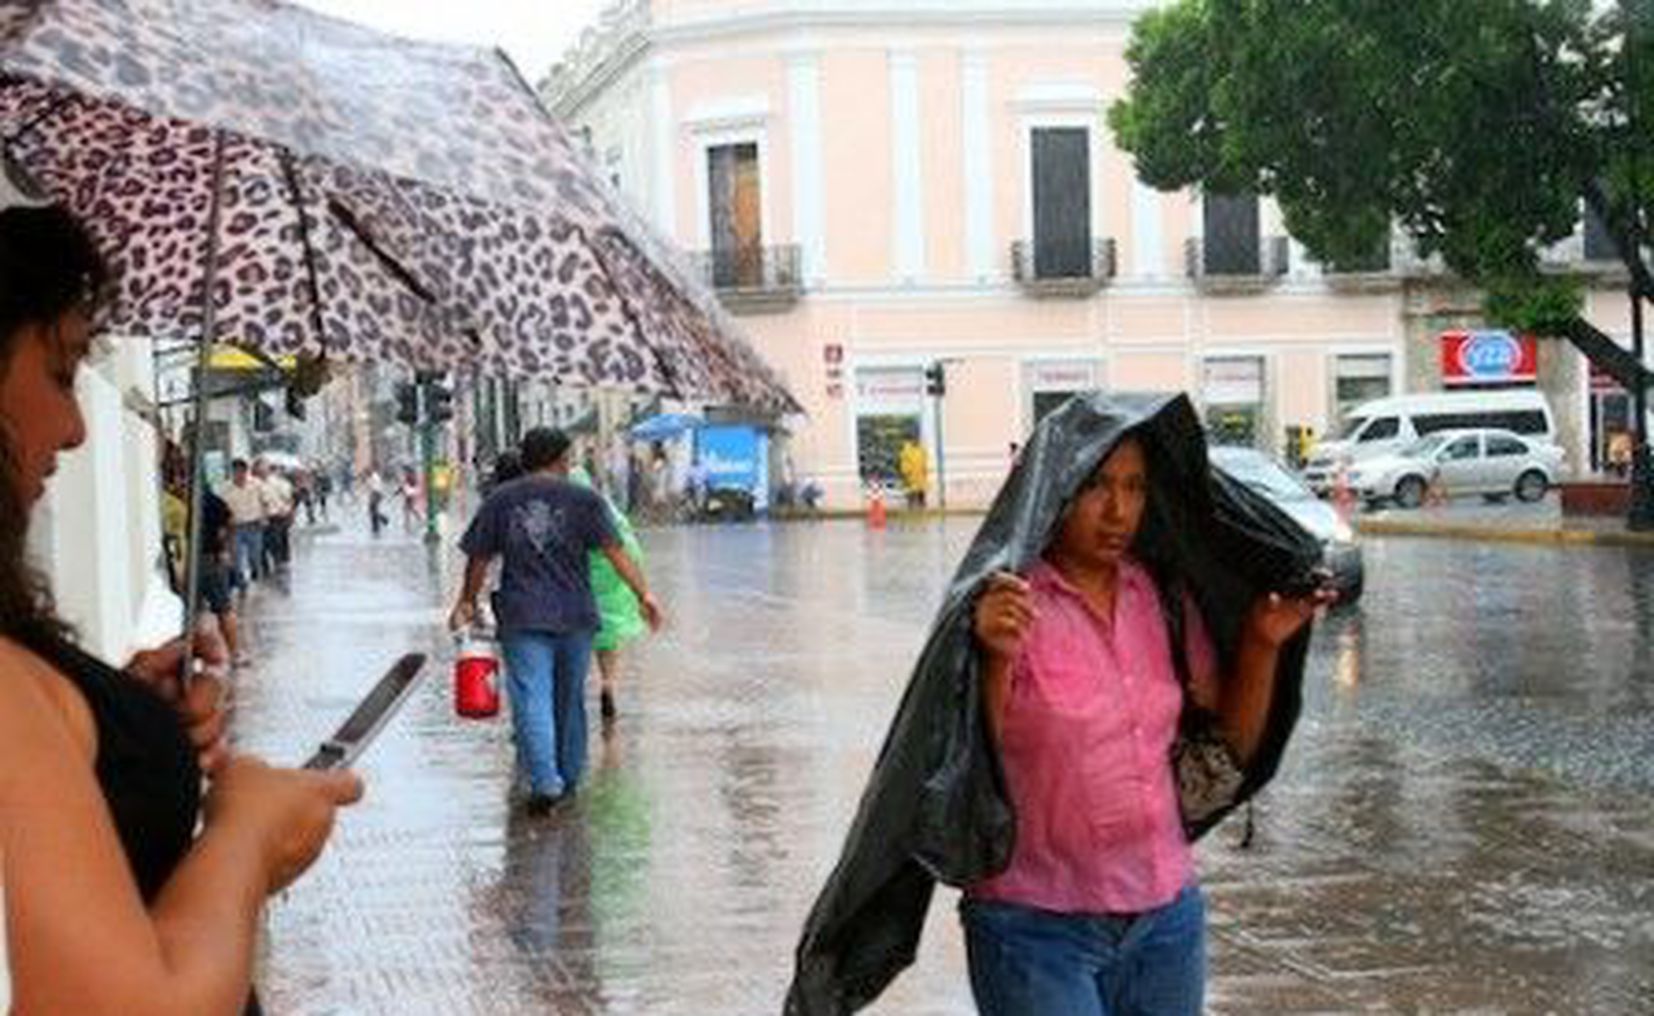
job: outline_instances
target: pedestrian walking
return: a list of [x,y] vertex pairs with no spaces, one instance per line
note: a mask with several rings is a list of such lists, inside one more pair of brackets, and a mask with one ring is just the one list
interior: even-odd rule
[[[961,910],[973,997],[985,1015],[1196,1016],[1204,1010],[1205,904],[1196,876],[1190,842],[1268,781],[1295,719],[1310,619],[1335,598],[1316,570],[1321,550],[1308,534],[1242,485],[1219,482],[1208,465],[1199,420],[1186,397],[1094,395],[1076,397],[1040,422],[961,566],[897,713],[842,857],[807,923],[786,1011],[797,1016],[842,1012],[870,1001],[913,955],[936,878],[965,887]],[[1225,633],[1221,652],[1208,632]]]
[[264,572],[268,573],[287,566],[290,561],[290,535],[294,510],[293,486],[280,470],[272,467],[267,460],[261,458],[254,464],[254,474],[265,509],[263,546],[264,550]]
[[402,513],[405,533],[411,534],[418,531],[420,516],[420,486],[414,470],[410,467],[403,470],[398,492],[402,505]]
[[203,623],[209,625],[223,639],[230,661],[239,666],[250,662],[242,652],[238,616],[233,598],[234,528],[228,504],[211,490],[202,490],[200,505],[202,516],[199,547],[189,545],[189,460],[179,447],[168,440],[163,455],[162,516],[173,590],[181,597],[186,596],[187,570],[192,556],[198,577],[197,604]]
[[324,467],[318,467],[312,474],[314,485],[316,503],[323,523],[330,521],[330,502],[333,491],[333,479],[330,471]]
[[[360,796],[360,783],[353,774],[282,770],[225,754],[219,680],[201,674],[180,690],[183,642],[136,656],[120,671],[85,652],[44,595],[29,563],[27,526],[60,454],[81,444],[88,435],[75,395],[75,377],[91,348],[91,325],[107,274],[82,227],[58,207],[13,206],[0,212],[0,534],[0,773],[0,847],[4,853],[6,964],[17,1011],[59,1013],[158,1012],[233,1013],[247,1003],[265,900],[307,869],[326,843],[336,808]],[[203,644],[198,658],[212,664],[223,647]],[[203,770],[211,776],[203,803]]]
[[[591,586],[601,622],[593,642],[594,656],[598,665],[600,684],[600,718],[606,724],[612,724],[617,717],[616,693],[621,675],[621,648],[642,635],[648,629],[637,597],[601,551],[589,554]],[[644,567],[643,551],[629,519],[609,497],[602,494],[611,524],[626,554],[641,572]],[[590,477],[582,470],[575,470],[570,477],[577,485],[592,488]]]
[[265,553],[264,546],[266,503],[262,490],[253,477],[249,464],[245,459],[237,458],[232,461],[230,482],[220,487],[217,493],[230,509],[233,533],[236,588],[244,594],[252,582],[263,575]]
[[390,521],[383,509],[384,500],[386,495],[386,486],[383,478],[377,469],[370,469],[365,482],[367,493],[367,505],[371,532],[374,537],[378,537]]
[[535,427],[521,441],[523,475],[489,493],[460,542],[467,559],[463,587],[448,620],[456,632],[472,624],[491,561],[501,559],[500,586],[492,601],[504,659],[516,751],[528,780],[527,811],[543,815],[577,789],[586,762],[585,682],[599,619],[590,584],[588,553],[600,550],[636,596],[650,627],[659,627],[662,617],[642,574],[625,552],[600,496],[569,481],[570,440],[562,431]]
[[302,509],[305,516],[305,524],[312,527],[316,525],[317,513],[317,500],[315,488],[315,474],[308,469],[299,469],[293,473],[291,479],[296,509]]

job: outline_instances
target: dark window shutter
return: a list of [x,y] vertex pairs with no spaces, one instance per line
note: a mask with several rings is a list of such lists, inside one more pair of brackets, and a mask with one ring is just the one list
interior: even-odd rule
[[1088,131],[1083,128],[1038,128],[1031,133],[1032,189],[1036,277],[1041,278],[1082,278],[1091,276],[1091,190]]
[[1207,194],[1204,201],[1205,273],[1212,275],[1259,275],[1261,270],[1260,258],[1261,252],[1259,214],[1259,202],[1255,194],[1229,195]]

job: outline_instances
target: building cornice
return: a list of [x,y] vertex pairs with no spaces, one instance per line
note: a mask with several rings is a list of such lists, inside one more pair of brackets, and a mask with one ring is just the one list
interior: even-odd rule
[[1158,6],[1158,0],[1046,0],[1033,4],[1004,0],[782,0],[707,15],[663,21],[655,20],[647,0],[621,0],[605,10],[597,25],[587,29],[579,41],[541,82],[541,92],[554,112],[565,117],[576,115],[651,50],[765,33],[793,33],[827,29],[956,28],[974,30],[1005,27],[1126,28],[1143,12]]
[[1036,27],[1055,26],[1071,29],[1088,26],[1127,27],[1141,14],[1159,5],[1153,0],[1052,0],[1032,5],[993,0],[810,0],[787,0],[762,9],[749,9],[659,23],[650,28],[651,39],[661,45],[692,43],[739,35],[819,29],[964,28]]

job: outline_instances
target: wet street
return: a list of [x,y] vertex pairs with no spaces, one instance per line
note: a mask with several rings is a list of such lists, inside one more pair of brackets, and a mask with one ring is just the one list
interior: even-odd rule
[[[362,762],[369,798],[346,816],[324,861],[272,908],[260,982],[272,1013],[778,1013],[799,928],[837,850],[946,578],[978,523],[968,518],[870,532],[853,522],[644,530],[649,574],[670,619],[668,631],[630,652],[615,730],[598,738],[593,674],[592,774],[575,804],[545,820],[521,819],[509,806],[511,755],[507,721],[461,721],[452,713],[448,643],[441,627],[457,564],[398,534],[377,543],[356,528],[300,540],[288,586],[255,590],[247,612],[257,664],[238,679],[236,726],[240,745],[279,760],[301,760],[396,655],[414,648],[434,654],[422,689]],[[1242,850],[1238,818],[1210,835],[1199,853],[1211,904],[1212,1011],[1654,1013],[1654,552],[1388,538],[1367,541],[1368,598],[1320,626],[1307,678],[1305,714],[1280,775],[1256,810],[1256,839]],[[970,1013],[953,892],[940,892],[918,960],[873,1012]]]

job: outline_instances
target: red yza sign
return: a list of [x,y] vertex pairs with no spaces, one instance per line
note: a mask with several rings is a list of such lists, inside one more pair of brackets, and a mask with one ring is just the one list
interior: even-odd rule
[[1519,336],[1504,330],[1449,330],[1441,335],[1442,378],[1447,385],[1463,385],[1533,383],[1537,380],[1537,340],[1530,336]]

